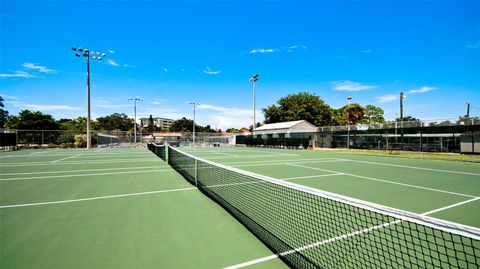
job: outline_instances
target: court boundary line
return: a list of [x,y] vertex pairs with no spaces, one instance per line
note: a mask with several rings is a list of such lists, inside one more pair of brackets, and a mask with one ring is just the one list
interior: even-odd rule
[[51,163],[55,163],[65,160],[75,158],[80,156],[83,154],[77,154],[75,155],[63,158],[57,160],[51,161]]
[[144,173],[161,172],[171,171],[170,167],[167,169],[146,170],[130,171],[117,172],[103,173],[98,173],[82,174],[60,175],[47,176],[29,177],[23,177],[11,178],[3,179],[5,178],[0,179],[0,181],[8,181],[23,180],[44,179],[68,178],[73,177],[97,176],[113,175],[122,174]]
[[86,172],[100,171],[117,170],[121,170],[142,169],[159,168],[161,167],[170,168],[167,166],[149,166],[145,167],[125,167],[111,168],[95,169],[91,169],[71,170],[51,171],[46,171],[30,172],[10,173],[0,173],[0,176],[9,176],[22,175],[43,174],[54,174],[65,173]]
[[123,197],[136,196],[161,193],[175,192],[191,190],[198,189],[195,187],[187,187],[189,188],[172,189],[162,190],[143,192],[131,193],[114,195],[100,196],[85,198],[74,199],[43,202],[32,203],[22,204],[4,205],[0,205],[0,209],[11,208],[25,207],[34,206],[48,205],[55,204],[69,203],[85,201],[98,200],[116,198]]
[[[469,175],[480,176],[480,174],[471,172],[467,172],[448,170],[422,167],[412,166],[401,165],[385,163],[381,163],[364,161],[356,160],[341,158],[321,158],[324,159],[333,159],[347,161],[364,163],[368,163],[380,165],[399,167],[404,168],[408,168],[420,170],[424,170],[440,172],[451,173],[464,174]],[[293,159],[283,160],[261,161],[255,162],[255,163],[282,162],[297,162],[308,161],[312,160],[312,162],[317,159],[309,158],[311,159]],[[240,161],[238,162],[227,162],[222,164],[226,165],[230,165],[241,164],[252,163],[254,162],[249,161],[243,162],[244,161]]]
[[438,169],[422,167],[404,165],[385,163],[374,162],[358,160],[346,159],[348,161],[363,163],[379,165],[396,167],[423,170],[439,172],[452,173],[480,176],[480,173],[467,172]]
[[477,196],[466,194],[454,192],[438,189],[420,186],[406,183],[404,183],[382,179],[364,176],[348,173],[331,170],[313,167],[297,164],[291,163],[287,163],[287,165],[289,165],[303,168],[334,173],[344,173],[344,175],[360,178],[375,181],[387,183],[392,184],[399,185],[407,187],[422,189],[430,191],[445,193],[454,195],[467,197],[472,198],[478,197]]
[[45,162],[40,162],[20,163],[2,164],[0,167],[15,167],[36,166],[57,165],[69,165],[96,164],[106,164],[115,163],[136,162],[158,162],[161,160],[149,158],[144,158],[146,159],[120,159],[109,161],[103,161],[99,160],[95,161],[80,162],[76,161],[64,162],[57,163]]
[[[242,263],[226,267],[223,269],[237,269],[242,268],[277,258],[281,256],[285,256],[319,246],[342,240],[347,238],[366,233],[396,224],[405,221],[401,219],[399,219],[394,221],[381,224],[341,235],[317,242],[296,248],[276,254],[271,255],[260,258]],[[480,199],[480,197],[475,197],[477,198],[467,200],[444,207],[436,209],[420,214],[420,215],[427,216],[431,214],[436,213],[448,209],[466,204]]]

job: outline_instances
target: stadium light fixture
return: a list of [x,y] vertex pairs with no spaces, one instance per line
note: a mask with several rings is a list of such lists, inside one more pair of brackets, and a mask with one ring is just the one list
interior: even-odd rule
[[[77,49],[76,47],[72,47],[72,51],[76,52],[75,55],[77,57],[83,56],[86,60],[87,64],[87,149],[91,149],[91,136],[90,123],[91,119],[90,112],[90,57],[91,59],[90,54],[88,49],[84,49],[80,47]],[[95,60],[101,61],[103,59],[99,58],[95,58],[91,57]]]
[[143,101],[142,99],[138,98],[130,98],[127,100],[132,101],[134,101],[134,143],[138,142],[137,141],[137,132],[136,128],[137,124],[136,119],[136,113],[137,101]]
[[258,73],[257,73],[249,79],[249,81],[252,85],[253,95],[253,121],[252,130],[256,128],[256,91],[256,81],[258,81],[259,75]]
[[200,105],[199,103],[191,101],[188,102],[189,105],[193,105],[193,145],[195,145],[195,119],[196,109],[196,105]]

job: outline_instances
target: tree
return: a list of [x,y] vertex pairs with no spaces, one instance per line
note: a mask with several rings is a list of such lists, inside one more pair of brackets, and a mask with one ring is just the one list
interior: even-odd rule
[[265,118],[265,123],[271,123],[301,120],[305,120],[317,126],[321,126],[330,125],[332,118],[332,108],[316,95],[306,92],[302,92],[304,93],[292,94],[277,100],[278,106],[274,104],[268,107],[263,109],[263,111]]
[[193,120],[187,119],[184,116],[183,118],[176,120],[173,122],[170,128],[171,131],[193,131]]
[[230,133],[239,133],[239,129],[235,128],[229,128],[225,130],[227,131],[225,132]]
[[154,130],[154,121],[152,115],[150,115],[148,120],[147,131],[148,133],[152,133]]
[[345,113],[347,118],[347,123],[351,125],[355,125],[360,122],[361,122],[364,116],[365,110],[366,109],[362,106],[358,104],[354,103],[354,104],[347,105],[345,109]]
[[3,109],[4,108],[4,104],[3,103],[4,99],[0,96],[0,128],[4,128],[5,126],[6,121],[8,116],[9,116],[9,112]]
[[16,116],[9,116],[7,119],[7,124],[8,128],[14,129],[27,130],[59,130],[59,125],[51,115],[43,113],[39,111],[33,112],[29,110],[23,110]]
[[349,124],[351,125],[355,125],[358,123],[362,122],[363,118],[364,118],[365,108],[358,104],[354,103],[352,104],[346,105],[338,109],[335,109],[333,113],[333,122],[332,120],[333,125],[345,125]]
[[[178,132],[179,131],[183,132],[188,131],[193,132],[193,120],[184,118],[183,116],[183,118],[176,120],[173,122],[171,128],[170,126],[170,131],[174,131]],[[216,132],[216,131],[212,129],[210,125],[205,126],[202,126],[195,124],[195,131],[198,132],[206,132],[211,133]]]
[[[81,131],[85,131],[86,129],[86,117],[78,117],[74,119],[60,119],[58,122],[60,126],[60,129],[65,130]],[[96,121],[91,121],[92,130],[93,129],[98,129],[98,125]]]
[[103,117],[97,118],[98,128],[100,130],[113,130],[118,129],[123,131],[127,131],[132,128],[133,128],[134,120],[129,118],[126,114],[122,113],[121,114],[117,113],[116,113]]
[[367,105],[366,107],[365,105],[365,111],[363,120],[360,122],[365,123],[383,123],[385,122],[385,118],[383,117],[384,111],[382,108],[371,105]]

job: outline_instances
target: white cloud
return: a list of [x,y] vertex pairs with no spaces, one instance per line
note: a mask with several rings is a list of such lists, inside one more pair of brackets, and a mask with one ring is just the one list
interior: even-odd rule
[[364,49],[366,50],[362,50],[361,52],[366,54],[371,53],[372,53],[372,50],[370,49]]
[[136,66],[134,65],[126,64],[121,65],[124,67],[132,68],[136,68]]
[[81,110],[81,108],[79,107],[70,106],[66,105],[48,105],[30,104],[21,104],[20,106],[27,109],[43,111],[48,111],[67,110]]
[[157,101],[153,101],[153,102],[150,103],[156,105],[161,105],[162,103]]
[[408,93],[412,94],[423,93],[429,92],[437,88],[433,87],[424,86],[422,87],[421,87],[417,89],[413,89],[408,91]]
[[168,69],[166,67],[162,67],[162,71],[164,72],[168,72]]
[[116,66],[116,67],[120,65],[115,61],[110,59],[108,59],[107,62],[107,64],[114,66]]
[[217,75],[221,73],[221,71],[219,70],[212,70],[211,68],[207,67],[206,68],[203,72],[206,74],[213,75]]
[[476,49],[480,49],[480,41],[476,41],[478,42],[468,44],[466,47],[466,49],[472,50]]
[[13,78],[17,77],[24,78],[31,78],[35,77],[35,76],[26,72],[22,71],[16,71],[13,73],[4,73],[0,74],[0,78]]
[[49,69],[45,66],[41,66],[34,63],[32,63],[26,62],[28,63],[23,63],[23,65],[22,66],[27,69],[34,70],[36,70],[42,73],[49,73],[56,72],[56,70],[50,69]]
[[115,51],[113,50],[109,50],[107,51],[111,54],[115,54]]
[[[112,103],[110,100],[103,97],[101,97],[96,99],[93,102],[93,106],[100,108],[110,109],[121,108],[126,108],[131,107],[133,106],[127,103]],[[114,98],[116,99],[112,99],[115,101],[119,100],[119,98]],[[127,102],[126,98],[124,101]]]
[[256,48],[258,49],[253,49],[249,51],[250,54],[263,53],[273,53],[278,51],[278,49],[272,49],[270,48],[266,49],[260,48]]
[[[246,109],[225,107],[207,104],[198,104],[199,116],[199,122],[204,122],[205,125],[209,123],[212,127],[216,126],[221,129],[224,130],[228,128],[233,127],[237,128],[250,126],[252,123],[252,117],[253,111],[250,109]],[[261,111],[257,111],[257,121],[263,121],[263,116]]]
[[394,94],[389,94],[391,95],[388,95],[378,96],[374,98],[378,101],[376,102],[383,103],[393,102],[399,99],[398,95]]
[[375,85],[364,85],[360,83],[346,80],[343,81],[334,81],[329,83],[333,85],[333,89],[339,91],[345,91],[354,92],[372,89],[379,87]]
[[0,92],[0,96],[5,99],[17,99],[17,97],[15,96],[8,95],[1,93]]

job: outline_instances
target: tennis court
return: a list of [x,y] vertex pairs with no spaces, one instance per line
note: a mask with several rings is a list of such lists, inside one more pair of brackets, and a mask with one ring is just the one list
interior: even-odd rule
[[[1,262],[2,268],[112,268],[226,268],[288,268],[281,260],[242,224],[223,209],[229,206],[216,204],[162,160],[146,149],[125,149],[75,150],[37,150],[2,153],[0,168],[0,214]],[[333,152],[243,148],[181,148],[180,150],[200,158],[268,177],[368,202],[461,224],[477,234],[480,224],[480,164],[367,156]],[[393,266],[370,246],[378,230],[388,230],[395,239],[397,220],[389,217],[373,221],[366,227],[359,225],[366,220],[350,220],[355,225],[336,223],[338,212],[319,221],[307,217],[305,227],[289,227],[300,215],[294,215],[306,208],[323,215],[322,209],[306,204],[292,207],[287,201],[271,205],[267,201],[272,198],[262,182],[243,181],[238,177],[234,183],[223,173],[207,162],[197,163],[201,167],[195,172],[199,179],[217,178],[221,174],[222,182],[213,182],[202,191],[215,196],[215,188],[226,193],[235,191],[237,187],[243,186],[254,191],[258,200],[251,200],[249,206],[272,212],[283,211],[292,213],[276,218],[267,214],[263,218],[276,229],[275,225],[282,224],[280,231],[287,237],[305,239],[315,243],[317,238],[297,231],[306,231],[312,226],[339,227],[321,242],[307,246],[297,245],[306,257],[320,245],[325,245],[326,253],[335,253],[326,258],[341,267],[342,259],[355,252],[352,244],[364,250],[373,264],[395,267],[408,267],[406,263]],[[465,255],[457,267],[472,268],[480,263],[479,240],[462,243],[461,248]],[[288,245],[278,245],[284,251],[274,252],[283,257],[294,257]],[[443,257],[432,257],[426,265],[441,263]],[[237,202],[242,206],[249,196],[239,196]],[[268,234],[255,225],[248,228]],[[412,249],[422,251],[424,246],[416,244]],[[342,214],[348,215],[349,207],[341,208]],[[284,194],[283,190],[275,190],[279,198]],[[346,248],[338,252],[338,241]],[[401,245],[410,252],[413,247]],[[355,258],[350,256],[352,264],[357,264]],[[453,238],[454,250],[458,242]],[[276,242],[274,237],[265,241]],[[388,247],[391,242],[381,243]],[[445,253],[447,260],[452,255]]]
[[[212,202],[156,156],[145,149],[64,150],[37,150],[0,153],[0,237],[1,243],[0,268],[221,268],[266,256],[272,255],[271,251],[260,242],[247,230],[220,207]],[[280,260],[271,260],[264,264],[260,264],[258,268],[287,268]]]

